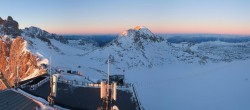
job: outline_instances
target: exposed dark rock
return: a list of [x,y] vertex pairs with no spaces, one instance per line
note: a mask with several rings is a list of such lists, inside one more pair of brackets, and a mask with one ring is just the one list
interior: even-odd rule
[[8,16],[7,21],[13,21],[13,18],[10,16]]
[[8,16],[7,20],[2,20],[4,19],[0,18],[0,25],[4,26],[2,28],[4,29],[0,30],[4,32],[0,32],[1,33],[4,35],[10,35],[16,37],[16,36],[20,36],[21,34],[20,29],[19,31],[19,26],[18,22],[17,22],[14,20],[13,19],[11,16]]
[[0,16],[0,25],[2,25],[4,21]]

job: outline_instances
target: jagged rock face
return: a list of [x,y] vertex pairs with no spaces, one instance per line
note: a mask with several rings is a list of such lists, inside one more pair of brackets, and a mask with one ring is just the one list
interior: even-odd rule
[[12,86],[13,86],[16,78],[17,67],[19,67],[18,71],[20,79],[21,80],[27,77],[35,72],[39,72],[38,73],[37,75],[42,74],[44,71],[41,66],[38,66],[37,63],[39,59],[31,53],[30,52],[26,50],[26,44],[25,40],[21,37],[17,37],[17,38],[11,40],[8,35],[3,37],[0,37],[0,63],[1,61],[0,70],[8,81],[8,83]]
[[21,34],[19,29],[19,25],[17,21],[16,23],[15,19],[14,21],[13,18],[9,16],[7,19],[8,20],[3,20],[1,17],[0,22],[0,29],[1,33],[0,34],[3,35],[11,35],[17,37],[15,36],[20,36]]
[[[46,71],[42,67],[37,65],[37,63],[39,59],[26,49],[26,41],[21,37],[16,37],[21,35],[21,31],[19,29],[18,21],[17,23],[10,15],[7,19],[8,20],[2,20],[4,19],[0,18],[0,63],[0,70],[3,74],[3,75],[11,86],[13,86],[16,79],[16,74],[18,70],[20,80],[22,80],[28,77],[30,77],[30,75],[34,76],[39,75],[44,73]],[[50,42],[46,37],[51,38],[55,38],[55,37],[56,35],[47,33],[45,30],[44,34],[39,34],[41,35],[37,37],[42,40],[43,40]],[[0,80],[0,90],[6,88],[4,87]],[[30,35],[34,36],[37,31],[35,31],[35,32]],[[56,37],[57,38],[61,38],[60,37]],[[49,37],[47,36],[50,35]],[[16,68],[19,67],[18,69]]]
[[[3,72],[6,68],[8,58],[5,56],[8,56],[9,52],[7,48],[8,43],[3,41],[5,40],[6,41],[6,40],[10,41],[10,39],[4,39],[4,40],[0,40],[0,72]],[[6,89],[6,87],[2,81],[1,79],[0,82],[0,90],[2,90]]]
[[6,37],[0,37],[1,38],[0,43],[0,60],[1,62],[0,67],[0,71],[4,72],[7,68],[8,63],[9,59],[9,55],[11,43],[11,41],[9,37],[5,38]]
[[1,79],[0,81],[0,91],[6,89],[7,88],[2,81]]
[[0,17],[0,24],[3,24],[4,20]]

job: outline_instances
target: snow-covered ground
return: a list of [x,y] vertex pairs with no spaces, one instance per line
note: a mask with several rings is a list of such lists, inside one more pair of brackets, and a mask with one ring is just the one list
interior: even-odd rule
[[178,64],[164,65],[164,66],[151,69],[144,68],[136,71],[126,71],[126,77],[128,81],[135,83],[139,96],[143,106],[147,110],[250,110],[250,70],[249,66],[250,64],[250,60],[246,60],[244,61],[237,61],[229,63],[210,63],[205,65],[191,64]]

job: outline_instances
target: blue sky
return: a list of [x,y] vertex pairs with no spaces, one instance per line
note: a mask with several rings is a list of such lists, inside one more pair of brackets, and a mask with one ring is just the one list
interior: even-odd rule
[[135,27],[137,25],[142,25],[147,27],[155,33],[205,33],[228,34],[250,34],[250,0],[3,0],[2,2],[1,0],[0,15],[4,20],[9,15],[19,22],[20,28],[32,26],[36,26],[53,33],[62,34],[99,34],[120,33],[125,30]]

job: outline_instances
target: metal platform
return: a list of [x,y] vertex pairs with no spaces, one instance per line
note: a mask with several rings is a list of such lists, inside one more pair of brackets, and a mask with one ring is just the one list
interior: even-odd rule
[[[101,104],[100,95],[100,88],[82,87],[76,87],[66,84],[62,83],[58,83],[57,87],[58,87],[57,95],[55,99],[55,104],[65,108],[74,109],[74,110],[77,109],[86,110],[84,109],[91,110],[97,110],[98,105]],[[135,100],[133,100],[133,93],[126,91],[118,90],[117,93],[117,102],[116,102],[120,110],[137,110],[138,107]],[[29,87],[27,87],[23,88],[23,90],[35,96],[41,97],[45,99],[46,100],[49,95],[50,89],[49,82],[47,82],[34,90],[29,89]]]

